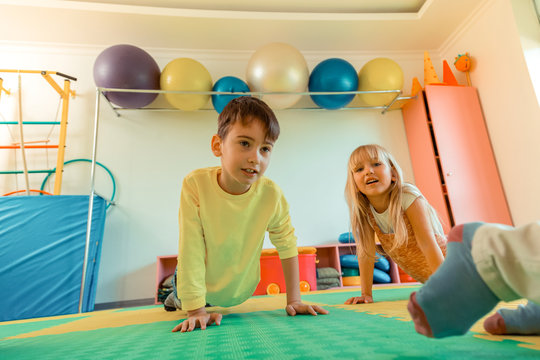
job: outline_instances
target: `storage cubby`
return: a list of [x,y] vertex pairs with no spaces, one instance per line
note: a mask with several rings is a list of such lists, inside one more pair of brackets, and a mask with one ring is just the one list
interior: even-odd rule
[[[341,275],[342,270],[339,258],[341,255],[350,254],[356,254],[356,244],[352,243],[336,243],[334,244],[320,245],[314,246],[317,250],[317,268],[332,267],[336,269]],[[390,264],[390,270],[391,284],[401,284],[402,282],[400,278],[399,269],[397,265],[391,260],[393,259],[387,257]],[[343,288],[343,282],[340,274],[340,283]],[[374,284],[375,286],[379,284]]]
[[[317,250],[316,254],[317,268],[330,267],[334,268],[341,274],[342,271],[339,259],[340,255],[349,254],[356,254],[356,246],[354,243],[350,244],[336,243],[332,244],[318,245],[314,246]],[[158,300],[158,290],[162,281],[170,275],[174,273],[177,262],[177,255],[170,255],[166,256],[158,256],[157,259],[156,272],[155,297],[155,304],[161,304]],[[401,284],[400,276],[398,267],[389,257],[391,284]],[[343,283],[341,275],[339,276],[340,283],[343,288]],[[380,284],[374,284],[375,287]]]
[[174,274],[177,264],[177,255],[170,255],[166,256],[157,256],[156,273],[156,279],[154,295],[155,300],[155,304],[162,304],[158,299],[158,292],[160,285],[164,279],[173,274]]

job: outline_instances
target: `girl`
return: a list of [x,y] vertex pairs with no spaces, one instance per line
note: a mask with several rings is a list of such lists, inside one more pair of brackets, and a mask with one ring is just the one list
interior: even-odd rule
[[354,150],[349,159],[347,180],[345,194],[349,209],[352,232],[356,241],[361,279],[361,296],[349,298],[344,304],[369,303],[373,302],[372,292],[373,274],[377,239],[385,253],[404,271],[420,282],[424,283],[443,261],[446,251],[446,241],[441,224],[435,212],[416,187],[402,181],[402,171],[392,155],[379,145],[363,145]]

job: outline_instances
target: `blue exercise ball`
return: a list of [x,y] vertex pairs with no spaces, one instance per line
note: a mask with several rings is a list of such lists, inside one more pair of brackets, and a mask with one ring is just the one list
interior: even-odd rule
[[[133,89],[143,89],[160,90],[160,70],[158,65],[154,59],[145,51],[133,45],[121,44],[112,46],[104,50],[99,54],[94,63],[93,74],[95,82],[98,87],[110,88]],[[140,108],[149,104],[159,95],[155,93],[106,92],[105,93],[107,99],[118,106],[126,108]]]
[[[212,91],[219,92],[235,92],[242,93],[249,92],[250,90],[246,82],[236,77],[232,76],[226,76],[218,80],[213,86]],[[219,94],[214,94],[211,98],[214,109],[219,113],[223,110],[226,105],[233,99],[245,95]]]
[[[332,58],[320,62],[313,70],[310,75],[308,87],[310,92],[331,92],[356,91],[358,87],[358,77],[356,71],[352,65],[345,60],[338,58]],[[338,109],[345,106],[351,102],[356,94],[338,94],[336,95],[311,95],[312,100],[319,106],[326,109]]]

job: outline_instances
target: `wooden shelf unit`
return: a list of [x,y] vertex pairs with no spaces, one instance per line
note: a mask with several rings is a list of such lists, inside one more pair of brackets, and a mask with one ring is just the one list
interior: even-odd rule
[[165,256],[157,256],[156,273],[156,279],[154,295],[155,304],[162,304],[158,300],[158,292],[160,285],[164,279],[173,274],[174,274],[177,264],[177,255],[169,255]]
[[[342,272],[339,257],[346,254],[356,254],[356,245],[353,243],[349,244],[337,243],[332,244],[318,245],[314,246],[317,250],[317,268],[330,267],[335,268],[340,275]],[[156,275],[156,279],[154,295],[155,299],[155,304],[162,304],[158,300],[158,289],[163,280],[174,273],[177,263],[177,255],[169,255],[165,256],[157,256]],[[390,263],[390,270],[391,284],[401,284],[398,266],[390,259],[388,259]],[[341,287],[344,287],[341,274],[339,278]],[[374,284],[376,287],[378,284]]]
[[[336,269],[340,275],[340,281],[341,287],[349,287],[347,286],[343,286],[343,282],[341,274],[342,270],[340,262],[340,256],[348,254],[356,254],[356,243],[334,243],[332,244],[320,245],[314,246],[317,250],[317,258],[318,262],[316,266],[317,268],[332,267]],[[391,284],[401,284],[398,266],[389,258],[387,258],[390,264],[390,269],[389,273],[391,278]],[[379,284],[374,284],[375,286]]]

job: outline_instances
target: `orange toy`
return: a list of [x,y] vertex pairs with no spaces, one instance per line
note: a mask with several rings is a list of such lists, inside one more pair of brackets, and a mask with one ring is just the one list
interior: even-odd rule
[[468,52],[464,54],[459,54],[455,59],[454,65],[456,69],[460,71],[465,72],[468,86],[471,86],[471,83],[469,73],[471,66],[472,61],[470,56]]
[[[297,248],[298,254],[315,254],[316,252],[316,248],[314,247],[299,247]],[[278,251],[274,248],[272,249],[263,249],[261,252],[261,256],[278,256]]]
[[456,86],[459,85],[447,62],[446,60],[443,60],[443,83],[446,85],[452,85]]
[[[263,249],[261,253],[260,264],[260,281],[253,295],[257,295],[278,294],[286,291],[285,280],[280,260],[276,249]],[[316,248],[312,247],[299,247],[298,250],[299,253],[298,258],[299,265],[300,287],[301,292],[313,291],[317,289],[316,270]]]
[[424,87],[425,85],[434,84],[439,84],[441,83],[434,68],[430,57],[428,52],[424,52]]
[[415,95],[423,90],[421,85],[417,77],[414,77],[413,80],[412,85],[411,96],[413,96],[414,98]]

